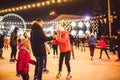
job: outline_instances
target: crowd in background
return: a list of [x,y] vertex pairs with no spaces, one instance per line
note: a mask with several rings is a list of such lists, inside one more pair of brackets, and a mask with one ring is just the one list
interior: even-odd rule
[[[35,23],[32,26],[31,37],[28,36],[27,31],[26,31],[22,34],[18,36],[17,33],[19,30],[20,29],[16,27],[12,33],[11,34],[10,38],[6,37],[4,34],[0,35],[0,59],[5,59],[5,56],[3,56],[3,49],[6,50],[8,50],[9,46],[11,47],[10,62],[16,62],[17,60],[17,76],[20,76],[20,74],[23,78],[23,80],[27,80],[29,79],[28,68],[28,63],[34,64],[36,66],[35,69],[34,80],[42,80],[42,72],[44,72],[48,73],[50,71],[46,69],[47,59],[47,53],[50,54],[50,50],[52,47],[53,51],[53,58],[59,58],[59,69],[56,78],[59,78],[61,75],[63,60],[64,56],[65,58],[65,63],[67,67],[68,73],[67,78],[71,78],[72,76],[70,75],[71,69],[69,61],[70,59],[70,55],[73,59],[77,59],[75,57],[74,50],[79,50],[84,52],[87,50],[84,48],[89,47],[90,51],[89,50],[90,54],[91,60],[93,60],[94,54],[94,50],[95,48],[99,48],[100,50],[100,54],[99,59],[103,58],[102,57],[102,53],[104,50],[109,60],[110,58],[108,53],[116,54],[118,55],[118,59],[115,61],[120,61],[120,29],[118,30],[118,34],[119,35],[115,36],[114,35],[110,38],[103,36],[99,37],[101,38],[96,38],[92,32],[91,31],[90,35],[80,37],[78,36],[73,36],[70,33],[59,26],[58,27],[58,32],[55,32],[53,36],[49,37],[46,36],[44,31],[41,29],[43,28],[38,26],[42,26],[43,22],[41,19],[37,19]],[[30,57],[29,53],[31,53],[31,49],[32,49],[32,52],[35,57],[36,60],[31,60]],[[23,68],[19,65],[26,65],[27,63],[27,71],[22,71],[21,69]],[[26,55],[27,53],[27,59],[25,64],[21,63],[21,59],[22,61]],[[17,55],[17,50],[19,49],[18,54],[18,58]],[[60,55],[60,56],[58,55],[59,53]],[[68,42],[65,42],[66,41]],[[50,46],[51,45],[53,46]],[[31,45],[31,48],[30,47]]]

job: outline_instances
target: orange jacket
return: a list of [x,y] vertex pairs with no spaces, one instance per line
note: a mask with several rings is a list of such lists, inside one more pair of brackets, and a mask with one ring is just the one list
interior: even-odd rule
[[57,41],[59,48],[60,52],[66,52],[71,51],[71,46],[69,37],[69,33],[67,31],[63,31],[62,33],[61,31],[61,36],[57,36]]

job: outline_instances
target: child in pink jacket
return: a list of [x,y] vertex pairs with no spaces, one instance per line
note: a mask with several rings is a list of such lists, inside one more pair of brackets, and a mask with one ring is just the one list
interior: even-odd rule
[[30,41],[28,39],[24,39],[20,45],[19,43],[19,49],[17,63],[16,65],[17,75],[15,75],[19,77],[21,75],[23,79],[24,80],[29,80],[29,63],[34,64],[34,66],[36,62],[34,60],[30,59]]
[[101,59],[103,50],[104,50],[109,60],[110,58],[107,52],[107,45],[103,38],[101,37],[98,44],[100,47],[101,48],[100,55],[99,59]]

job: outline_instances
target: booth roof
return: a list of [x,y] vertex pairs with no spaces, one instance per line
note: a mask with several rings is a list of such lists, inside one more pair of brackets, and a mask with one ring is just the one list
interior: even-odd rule
[[56,21],[67,20],[71,20],[80,19],[84,18],[82,17],[84,16],[74,15],[63,14],[61,15],[51,21]]

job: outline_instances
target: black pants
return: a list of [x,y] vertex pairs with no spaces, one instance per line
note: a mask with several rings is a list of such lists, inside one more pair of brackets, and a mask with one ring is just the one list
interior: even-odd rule
[[0,49],[0,57],[2,57],[3,53],[3,49],[1,47]]
[[120,59],[120,46],[118,46],[118,59]]
[[23,79],[24,80],[29,80],[29,74],[28,73],[26,74],[21,74],[21,75]]
[[113,52],[113,54],[116,54],[115,49],[116,48],[112,47],[110,48],[110,52]]
[[90,50],[90,56],[92,56],[93,58],[94,54],[95,45],[91,45],[89,46]]
[[10,45],[11,47],[11,55],[10,57],[12,60],[13,56],[15,60],[16,59],[17,49],[17,45]]
[[100,55],[100,59],[102,57],[102,53],[104,50],[109,60],[109,54],[108,56],[107,49],[105,48],[101,48]]
[[34,77],[37,78],[33,80],[42,80],[42,76],[43,64],[43,58],[45,57],[41,56],[40,57],[36,56],[35,59],[36,57],[36,61],[35,72]]
[[66,52],[63,52],[65,53],[60,52],[59,65],[59,72],[63,71],[62,70],[62,66],[64,58],[65,58],[65,62],[67,69],[68,72],[71,72],[70,63],[69,64],[70,58],[70,51]]
[[53,55],[55,55],[55,52],[57,56],[58,54],[58,47],[57,46],[59,45],[52,45],[53,49]]

